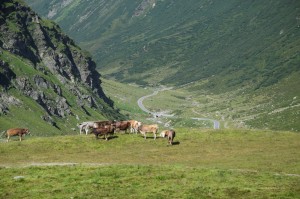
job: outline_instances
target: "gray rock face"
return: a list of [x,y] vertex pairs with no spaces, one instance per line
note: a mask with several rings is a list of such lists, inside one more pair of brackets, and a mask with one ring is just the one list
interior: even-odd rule
[[[30,81],[27,77],[20,77],[16,78],[15,85],[15,87],[19,89],[23,94],[30,97],[36,101],[38,103],[47,111],[49,115],[53,115],[58,116],[63,118],[67,116],[72,114],[72,112],[69,105],[67,101],[64,97],[60,96],[57,96],[54,100],[53,97],[45,94],[42,90],[43,89],[52,89],[55,93],[60,88],[56,85],[54,85],[43,78],[39,76],[34,76],[34,79],[35,85],[32,85]],[[59,91],[57,92],[61,94]]]
[[9,112],[9,107],[10,105],[14,105],[17,106],[22,104],[22,102],[18,99],[3,92],[0,92],[0,115],[3,114],[5,114]]
[[[59,26],[49,21],[44,21],[38,17],[36,13],[21,3],[11,0],[3,0],[12,4],[0,4],[0,50],[3,49],[31,61],[34,69],[42,72],[46,76],[38,75],[29,76],[28,74],[16,75],[11,69],[10,65],[0,60],[0,85],[4,90],[11,86],[16,88],[25,95],[36,101],[48,113],[42,118],[47,122],[54,124],[50,116],[57,116],[63,118],[73,114],[70,106],[64,95],[61,85],[70,90],[76,96],[79,107],[87,106],[97,108],[102,108],[102,106],[95,104],[97,100],[101,99],[113,108],[113,103],[104,93],[101,87],[100,75],[96,70],[95,62],[89,57],[84,54],[78,46],[68,37],[61,32]],[[13,104],[13,102],[9,102],[8,98],[3,95],[0,98],[0,113],[6,113],[9,109],[9,104]],[[59,85],[45,77],[50,74],[59,80]],[[10,21],[17,21],[14,28],[8,22]]]
[[[75,45],[74,41],[62,33],[58,25],[51,22],[43,22],[30,8],[26,7],[19,3],[15,2],[14,12],[16,13],[15,19],[18,17],[19,27],[18,31],[11,29],[8,24],[5,23],[1,24],[0,29],[2,36],[0,44],[2,43],[1,47],[6,50],[31,60],[35,64],[42,62],[45,68],[46,66],[51,73],[62,76],[60,79],[62,83],[82,82],[96,92],[105,102],[112,103],[104,94],[101,87],[100,75],[96,70],[95,62],[89,57],[83,54],[80,48]],[[8,8],[0,8],[5,12],[1,13],[3,19],[11,18],[9,10],[4,10]]]
[[8,64],[5,62],[1,60],[0,61],[0,85],[2,85],[6,90],[9,87],[11,79],[15,78],[16,76],[16,74],[10,69]]
[[34,81],[37,87],[47,89],[51,87],[53,86],[51,85],[49,85],[51,84],[44,79],[44,78],[37,75],[34,76]]

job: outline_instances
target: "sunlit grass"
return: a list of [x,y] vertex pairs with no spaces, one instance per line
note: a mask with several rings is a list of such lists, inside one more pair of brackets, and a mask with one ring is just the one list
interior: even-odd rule
[[[231,170],[194,168],[182,166],[151,166],[137,165],[133,166],[129,165],[93,166],[79,166],[26,167],[21,170],[14,168],[0,169],[0,173],[2,177],[0,184],[2,190],[0,194],[2,198],[105,198],[206,198],[295,198],[299,197],[300,191],[297,185],[299,182],[299,177],[293,177],[277,175],[267,172],[258,172]],[[20,179],[14,179],[15,175],[24,177]]]
[[[41,197],[50,198],[72,198],[93,198],[97,197],[120,198],[128,197],[135,198],[262,198],[299,198],[300,190],[298,185],[300,181],[300,134],[287,132],[230,130],[220,130],[176,129],[177,134],[173,146],[169,146],[166,139],[160,138],[154,141],[151,135],[146,141],[141,135],[117,133],[108,141],[101,139],[95,139],[93,135],[83,135],[47,137],[26,137],[24,141],[20,142],[15,138],[9,143],[0,143],[0,194],[0,198],[37,198]],[[65,166],[46,166],[53,165],[70,164]],[[17,176],[23,176],[17,180],[13,178]]]

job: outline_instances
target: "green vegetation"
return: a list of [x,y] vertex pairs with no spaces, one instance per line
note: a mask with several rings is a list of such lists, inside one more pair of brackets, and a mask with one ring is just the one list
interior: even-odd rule
[[[54,17],[81,45],[95,56],[104,75],[103,90],[114,102],[114,107],[129,118],[148,123],[159,123],[160,131],[165,129],[164,124],[168,123],[177,132],[173,146],[168,145],[166,139],[149,136],[146,140],[139,134],[117,133],[108,140],[95,139],[93,135],[80,135],[76,123],[85,120],[120,119],[120,114],[98,98],[95,102],[101,110],[86,106],[84,110],[70,87],[58,80],[48,69],[40,70],[44,63],[37,62],[35,66],[27,60],[1,49],[0,57],[18,77],[28,77],[28,84],[34,84],[34,77],[38,75],[53,84],[58,85],[72,112],[64,117],[52,116],[56,126],[44,121],[45,109],[14,86],[14,79],[7,89],[4,84],[0,89],[20,100],[21,105],[9,106],[9,112],[1,115],[0,160],[0,198],[129,198],[204,198],[300,198],[300,134],[293,131],[300,131],[299,90],[299,29],[295,22],[298,1],[284,2],[271,1],[267,3],[230,1],[216,4],[210,1],[156,1],[156,6],[150,5],[137,11],[141,1],[84,1],[47,1],[47,5],[41,1],[32,0],[32,4],[40,6],[46,16],[51,8],[58,13]],[[54,51],[76,53],[79,49],[73,41],[62,35],[63,45],[57,35],[59,28],[53,22],[41,20],[40,24],[49,35]],[[161,84],[174,87],[145,100],[144,104],[150,111],[174,114],[173,118],[152,118],[137,106],[137,100],[141,97],[153,93]],[[7,144],[3,136],[4,130],[17,126],[30,128],[31,134],[20,143],[16,136]],[[7,20],[9,33],[17,34],[24,30],[17,24],[18,14],[12,13]],[[221,130],[212,130],[212,121],[198,121],[191,118],[209,118],[221,121]],[[57,96],[54,90],[40,87],[40,92],[51,99]],[[79,90],[84,94],[92,95],[93,91],[82,83],[76,82]],[[286,130],[292,131],[249,130],[235,129],[235,127]],[[28,24],[28,31],[32,31],[38,24]],[[125,85],[114,80],[130,83]],[[5,3],[6,8],[14,5]]]
[[75,42],[63,33],[57,24],[52,21],[40,19],[34,12],[21,1],[7,0],[1,4],[0,21],[1,30],[0,39],[0,63],[1,67],[0,94],[0,130],[1,132],[10,128],[21,127],[28,128],[37,135],[41,136],[74,134],[76,128],[76,124],[88,120],[120,119],[123,116],[111,107],[113,103],[103,93],[99,79],[100,75],[95,69],[96,65],[86,52],[82,52]]
[[118,133],[108,141],[102,139],[96,140],[93,135],[83,136],[59,136],[44,138],[33,136],[26,137],[24,141],[20,142],[16,138],[8,143],[0,143],[0,194],[0,198],[71,198],[93,198],[97,197],[120,198],[128,197],[137,198],[298,198],[300,194],[299,185],[300,161],[299,134],[288,132],[225,130],[216,131],[193,129],[176,129],[175,145],[168,147],[166,139],[160,138],[154,141],[151,137],[146,140],[140,135]]
[[138,85],[128,85],[105,79],[101,78],[103,89],[107,96],[109,96],[114,102],[115,108],[119,109],[123,115],[126,115],[130,118],[136,119],[139,118],[147,117],[147,114],[145,113],[138,107],[137,102],[139,98],[152,92],[152,89],[139,87]]
[[[154,88],[161,85],[174,87],[173,90],[164,92],[150,99],[145,100],[145,104],[150,110],[161,111],[170,111],[179,117],[175,119],[171,119],[174,126],[211,127],[210,123],[190,121],[190,117],[202,117],[220,120],[222,127],[241,127],[280,130],[300,131],[299,84],[299,48],[300,44],[299,29],[300,20],[298,14],[299,1],[292,0],[286,1],[251,2],[231,1],[214,3],[207,0],[180,1],[157,0],[154,7],[150,4],[139,10],[142,0],[133,2],[128,0],[109,2],[90,1],[79,3],[75,0],[65,7],[58,1],[46,1],[26,0],[38,12],[46,16],[54,10],[58,11],[50,18],[57,21],[63,29],[84,49],[90,51],[98,65],[99,70],[103,78],[130,84],[121,89],[124,95],[120,96],[110,88],[106,89],[110,97],[116,101],[115,106],[128,115],[135,117],[137,112],[135,101],[127,101],[140,88],[129,86],[133,83],[149,89],[149,95]],[[135,100],[144,95],[136,95]],[[137,12],[143,13],[137,17]],[[142,115],[142,119],[148,116]]]
[[[273,86],[252,93],[252,88],[246,88],[228,92],[216,94],[199,89],[206,81],[195,82],[181,87],[173,87],[173,89],[160,92],[155,96],[145,99],[143,103],[147,109],[156,112],[165,112],[169,114],[174,114],[174,117],[164,118],[157,118],[165,123],[169,123],[173,127],[193,127],[212,128],[213,125],[211,121],[198,121],[190,119],[192,118],[209,118],[217,120],[221,122],[221,128],[254,128],[280,130],[300,131],[300,105],[299,107],[300,86],[299,73],[295,73],[288,78],[282,80]],[[126,85],[110,80],[103,79],[103,88],[106,94],[114,100],[116,108],[120,109],[122,113],[130,118],[138,119],[147,123],[150,116],[139,109],[137,105],[137,101],[140,97],[151,94],[158,88],[148,87],[143,87],[135,85]]]
[[[286,2],[271,1],[267,3],[259,2],[244,2],[236,1],[213,3],[207,0],[179,1],[156,1],[155,8],[149,1],[149,5],[144,4],[143,15],[135,16],[139,6],[143,4],[142,0],[133,2],[129,0],[124,0],[116,2],[99,2],[94,0],[82,3],[74,1],[68,6],[63,7],[59,1],[46,1],[26,0],[32,7],[45,16],[53,10],[58,11],[51,18],[58,22],[65,31],[85,49],[91,51],[99,67],[106,78],[114,78],[124,82],[133,82],[146,85],[155,83],[179,85],[215,76],[211,81],[203,85],[204,88],[214,92],[230,91],[236,88],[252,83],[254,87],[261,88],[270,86],[293,73],[299,71],[298,63],[299,59],[299,22],[297,9],[300,5],[298,1],[290,0]],[[121,62],[123,67],[118,67]],[[119,69],[117,71],[110,68]]]

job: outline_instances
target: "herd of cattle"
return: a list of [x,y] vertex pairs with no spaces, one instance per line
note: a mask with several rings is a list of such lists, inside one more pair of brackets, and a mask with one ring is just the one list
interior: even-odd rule
[[[133,133],[140,133],[144,136],[145,140],[147,138],[146,134],[148,133],[152,133],[154,137],[154,139],[156,139],[156,135],[158,132],[158,125],[156,124],[147,125],[135,120],[130,120],[126,121],[93,121],[83,122],[79,124],[78,125],[80,132],[80,134],[85,133],[86,135],[90,133],[94,134],[98,140],[99,136],[104,136],[105,140],[108,140],[109,136],[114,134],[115,132],[119,131],[123,131]],[[29,129],[21,128],[12,128],[14,129],[9,129],[6,131],[7,141],[8,143],[11,136],[19,136],[19,140],[22,141],[22,139],[23,135],[30,134],[30,133]],[[167,137],[169,145],[173,145],[173,140],[175,136],[175,131],[173,130],[165,130],[160,133],[161,138],[162,137]]]
[[[93,133],[97,139],[99,135],[104,137],[108,141],[108,137],[113,134],[117,131],[125,131],[125,133],[129,131],[131,133],[140,133],[144,136],[145,140],[147,138],[146,134],[148,133],[152,133],[154,137],[154,139],[156,139],[156,135],[158,132],[158,125],[156,124],[147,125],[135,120],[130,120],[126,121],[92,121],[84,122],[78,125],[81,135],[84,131],[86,133],[84,134]],[[175,136],[175,131],[173,130],[165,130],[161,132],[160,136],[162,137],[166,137],[168,138],[168,142],[171,146],[173,144],[173,140]]]

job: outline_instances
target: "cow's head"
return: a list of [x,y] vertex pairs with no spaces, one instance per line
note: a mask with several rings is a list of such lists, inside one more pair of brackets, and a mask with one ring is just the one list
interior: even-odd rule
[[29,129],[25,129],[25,134],[29,135],[30,133]]
[[114,124],[110,124],[111,130],[114,131],[115,131],[116,127],[117,126],[113,123]]
[[166,131],[162,131],[160,134],[161,137],[165,137]]
[[136,123],[134,127],[135,129],[139,129],[140,126],[141,128],[142,123],[140,122],[136,122]]

